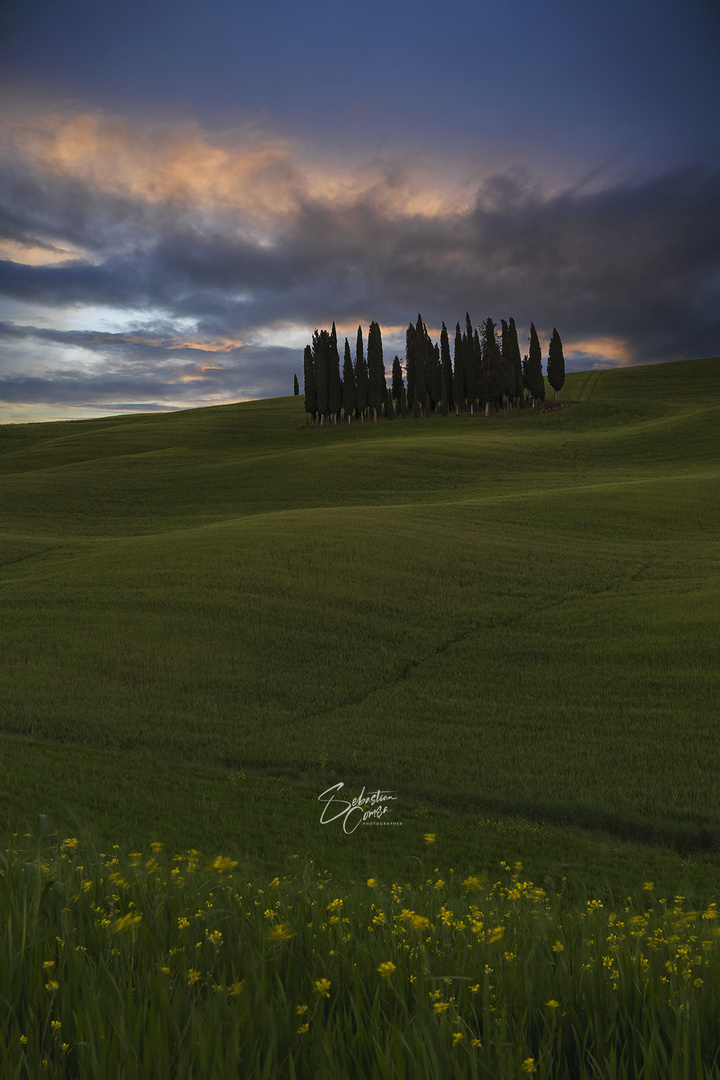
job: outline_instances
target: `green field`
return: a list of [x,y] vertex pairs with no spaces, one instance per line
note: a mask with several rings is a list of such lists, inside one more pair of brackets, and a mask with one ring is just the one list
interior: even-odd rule
[[710,360],[595,373],[587,402],[587,373],[569,375],[562,396],[573,407],[535,417],[527,408],[504,418],[453,417],[316,430],[305,426],[300,397],[161,415],[10,426],[0,429],[1,592],[0,730],[9,735],[231,770],[273,768],[297,778],[319,769],[331,777],[390,786],[412,798],[546,802],[584,801],[609,810],[719,824],[718,650],[720,486],[720,361]]
[[[326,1020],[363,1027],[355,1052],[320,1033],[310,1047],[282,1017],[294,1006],[288,986],[309,999],[302,972],[313,967],[335,987],[353,971],[338,966],[339,954],[318,949],[332,922],[306,925],[278,998],[265,979],[281,978],[270,935],[249,973],[243,1023],[279,1031],[267,1060],[251,1039],[213,1059],[212,1026],[231,1024],[233,994],[216,1011],[207,1003],[238,977],[232,949],[174,968],[166,947],[195,900],[179,898],[148,848],[232,859],[255,888],[281,874],[288,920],[323,900],[323,881],[344,895],[354,934],[364,935],[365,900],[355,892],[370,874],[386,901],[437,927],[431,970],[476,979],[473,947],[442,942],[440,903],[466,904],[460,884],[469,874],[499,878],[501,860],[545,886],[571,923],[592,896],[621,912],[649,896],[714,905],[720,897],[720,358],[568,375],[558,409],[322,427],[307,426],[301,396],[167,414],[0,427],[0,827],[7,847],[3,916],[10,965],[24,963],[22,992],[12,981],[0,991],[13,1008],[7,1045],[26,1048],[7,1075],[520,1075],[537,1062],[541,1077],[579,1076],[584,1050],[566,1043],[583,1031],[599,1070],[582,1076],[685,1076],[671,1048],[691,1038],[697,1077],[719,1055],[698,962],[679,973],[676,1020],[666,1018],[666,999],[636,995],[631,977],[616,1031],[602,1025],[616,1006],[599,974],[578,1008],[547,1016],[546,1000],[579,994],[572,965],[537,983],[538,964],[554,963],[556,926],[528,913],[505,929],[528,950],[524,977],[504,955],[502,992],[487,983],[484,1008],[511,1008],[518,1025],[496,1032],[491,1014],[478,1012],[466,988],[462,1008],[467,1041],[429,1015],[412,1029],[415,990],[390,1007],[370,989],[380,962],[405,963],[395,937],[341,951],[343,964],[365,957],[357,997],[330,1002]],[[134,920],[98,851],[139,849],[148,861],[132,896],[154,912],[153,933],[105,954],[95,940]],[[319,795],[343,782],[351,796],[380,787],[395,792],[393,827],[359,827],[347,836],[338,822],[321,825]],[[167,1009],[152,1065],[134,1060],[141,1016],[123,1005],[122,1021],[111,1022],[114,988],[133,978],[156,1007]],[[97,1000],[108,1004],[89,1027],[76,1013],[88,973],[47,948],[53,934],[71,935],[73,904],[86,902],[78,948],[103,958],[92,976]],[[72,986],[41,1019],[51,971],[62,970]],[[612,985],[646,959],[628,938]],[[187,986],[179,999],[149,972],[155,963]],[[71,864],[62,837],[80,837],[83,866]],[[499,881],[484,899],[504,919]],[[374,1025],[390,1024],[385,1043],[371,1041]],[[36,936],[14,953],[12,933]]]
[[609,822],[616,816],[720,827],[718,650],[720,487],[720,360],[568,375],[561,398],[572,407],[536,416],[529,408],[494,418],[464,416],[316,429],[306,426],[301,397],[173,413],[0,428],[0,731],[32,742],[2,740],[9,773],[0,801],[7,826],[48,809],[27,805],[39,756],[50,742],[71,810],[79,771],[62,768],[70,749],[99,752],[97,768],[119,751],[132,769],[155,762],[250,774],[272,771],[295,781],[392,787],[402,803],[541,813],[547,821]]

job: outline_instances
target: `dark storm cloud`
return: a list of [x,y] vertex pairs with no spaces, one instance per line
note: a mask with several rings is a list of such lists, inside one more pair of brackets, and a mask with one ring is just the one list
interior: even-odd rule
[[[194,168],[211,153],[197,132],[173,142],[162,160],[150,148],[138,165],[127,132],[104,134],[96,126],[74,131],[73,156],[8,155],[0,233],[21,252],[0,262],[0,293],[6,300],[0,343],[4,342],[0,396],[8,400],[115,400],[198,401],[205,395],[245,397],[288,393],[294,372],[302,373],[302,345],[286,349],[276,342],[284,327],[307,332],[335,321],[347,327],[377,319],[383,327],[403,327],[421,311],[429,327],[452,326],[469,311],[473,320],[513,316],[521,328],[533,321],[544,335],[557,325],[565,343],[567,361],[648,362],[720,353],[720,169],[697,165],[600,187],[549,188],[521,171],[488,176],[463,203],[458,190],[424,191],[415,160],[378,162],[364,175],[310,178],[288,150],[256,142],[241,151],[216,150],[217,165]],[[28,325],[12,314],[12,302],[48,315],[98,306],[127,314],[124,332]],[[102,135],[120,155],[117,173],[86,165]],[[91,368],[55,360],[75,348],[91,355]]]

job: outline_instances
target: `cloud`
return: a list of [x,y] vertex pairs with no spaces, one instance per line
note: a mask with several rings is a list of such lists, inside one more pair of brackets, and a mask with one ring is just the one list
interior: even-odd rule
[[[657,175],[619,179],[601,188],[551,186],[521,170],[478,176],[473,190],[423,155],[378,157],[352,166],[326,163],[307,148],[250,126],[214,135],[187,121],[155,126],[78,110],[37,116],[2,131],[0,144],[0,289],[6,321],[0,327],[0,398],[19,401],[77,400],[78,404],[108,400],[196,403],[287,393],[302,365],[302,334],[335,321],[352,340],[358,324],[376,319],[395,334],[421,311],[429,327],[452,326],[469,311],[474,322],[513,315],[522,331],[532,320],[546,340],[557,325],[569,367],[635,363],[714,354],[720,351],[720,169],[698,163]],[[99,307],[116,313],[117,327],[62,328],[63,317]]]

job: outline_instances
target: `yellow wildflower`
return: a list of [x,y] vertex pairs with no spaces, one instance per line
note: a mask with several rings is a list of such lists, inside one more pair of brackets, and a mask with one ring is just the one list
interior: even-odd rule
[[116,920],[112,928],[113,932],[116,933],[134,928],[134,927],[142,921],[142,914],[134,915],[130,913]]
[[449,1007],[449,1003],[445,1002],[434,1002],[433,1007],[434,1011],[438,1014],[445,1012]]
[[223,856],[217,856],[211,864],[212,869],[220,871],[225,871],[233,869],[238,865],[237,861],[231,859]]
[[546,1001],[546,1006],[553,1009],[559,1007],[559,1002],[553,999],[552,999],[547,1002]]
[[297,1030],[297,1034],[301,1035],[306,1033],[309,1029],[309,1023],[306,1023],[300,1026]]
[[296,1007],[296,1013],[299,1015],[303,1015],[307,1010],[308,1006],[304,1004],[301,1004]]
[[505,930],[505,926],[498,926],[493,929],[490,933],[488,939],[489,943],[493,943],[499,940],[504,936]]
[[533,1073],[537,1071],[535,1063],[534,1058],[530,1057],[523,1061],[522,1066],[522,1071],[528,1074]]
[[287,922],[281,922],[270,927],[269,932],[267,936],[268,940],[274,942],[290,940],[294,936],[295,936],[293,932],[289,931]]
[[193,986],[201,977],[201,973],[196,969],[192,968],[188,971],[187,978],[188,986]]
[[373,888],[377,887],[377,880],[374,878],[369,878],[367,881],[367,886],[371,888]]
[[456,1032],[452,1034],[452,1038],[453,1046],[455,1046],[464,1038],[464,1034],[461,1032]]
[[563,943],[558,940],[552,945],[552,950],[557,953],[564,951],[564,947]]
[[315,981],[314,985],[317,993],[324,996],[329,997],[329,990],[332,983],[328,980],[323,978],[319,980]]
[[463,884],[467,892],[478,891],[481,887],[481,879],[477,876],[469,876],[463,883]]
[[376,970],[382,977],[388,978],[396,971],[396,965],[391,961],[387,961],[380,964]]
[[424,838],[426,844],[431,844],[435,842],[435,834],[431,833],[425,833]]

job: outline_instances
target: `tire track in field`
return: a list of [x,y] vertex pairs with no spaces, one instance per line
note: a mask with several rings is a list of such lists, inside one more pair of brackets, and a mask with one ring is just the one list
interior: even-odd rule
[[585,402],[589,401],[592,397],[597,386],[602,370],[590,371],[580,391],[580,401]]

